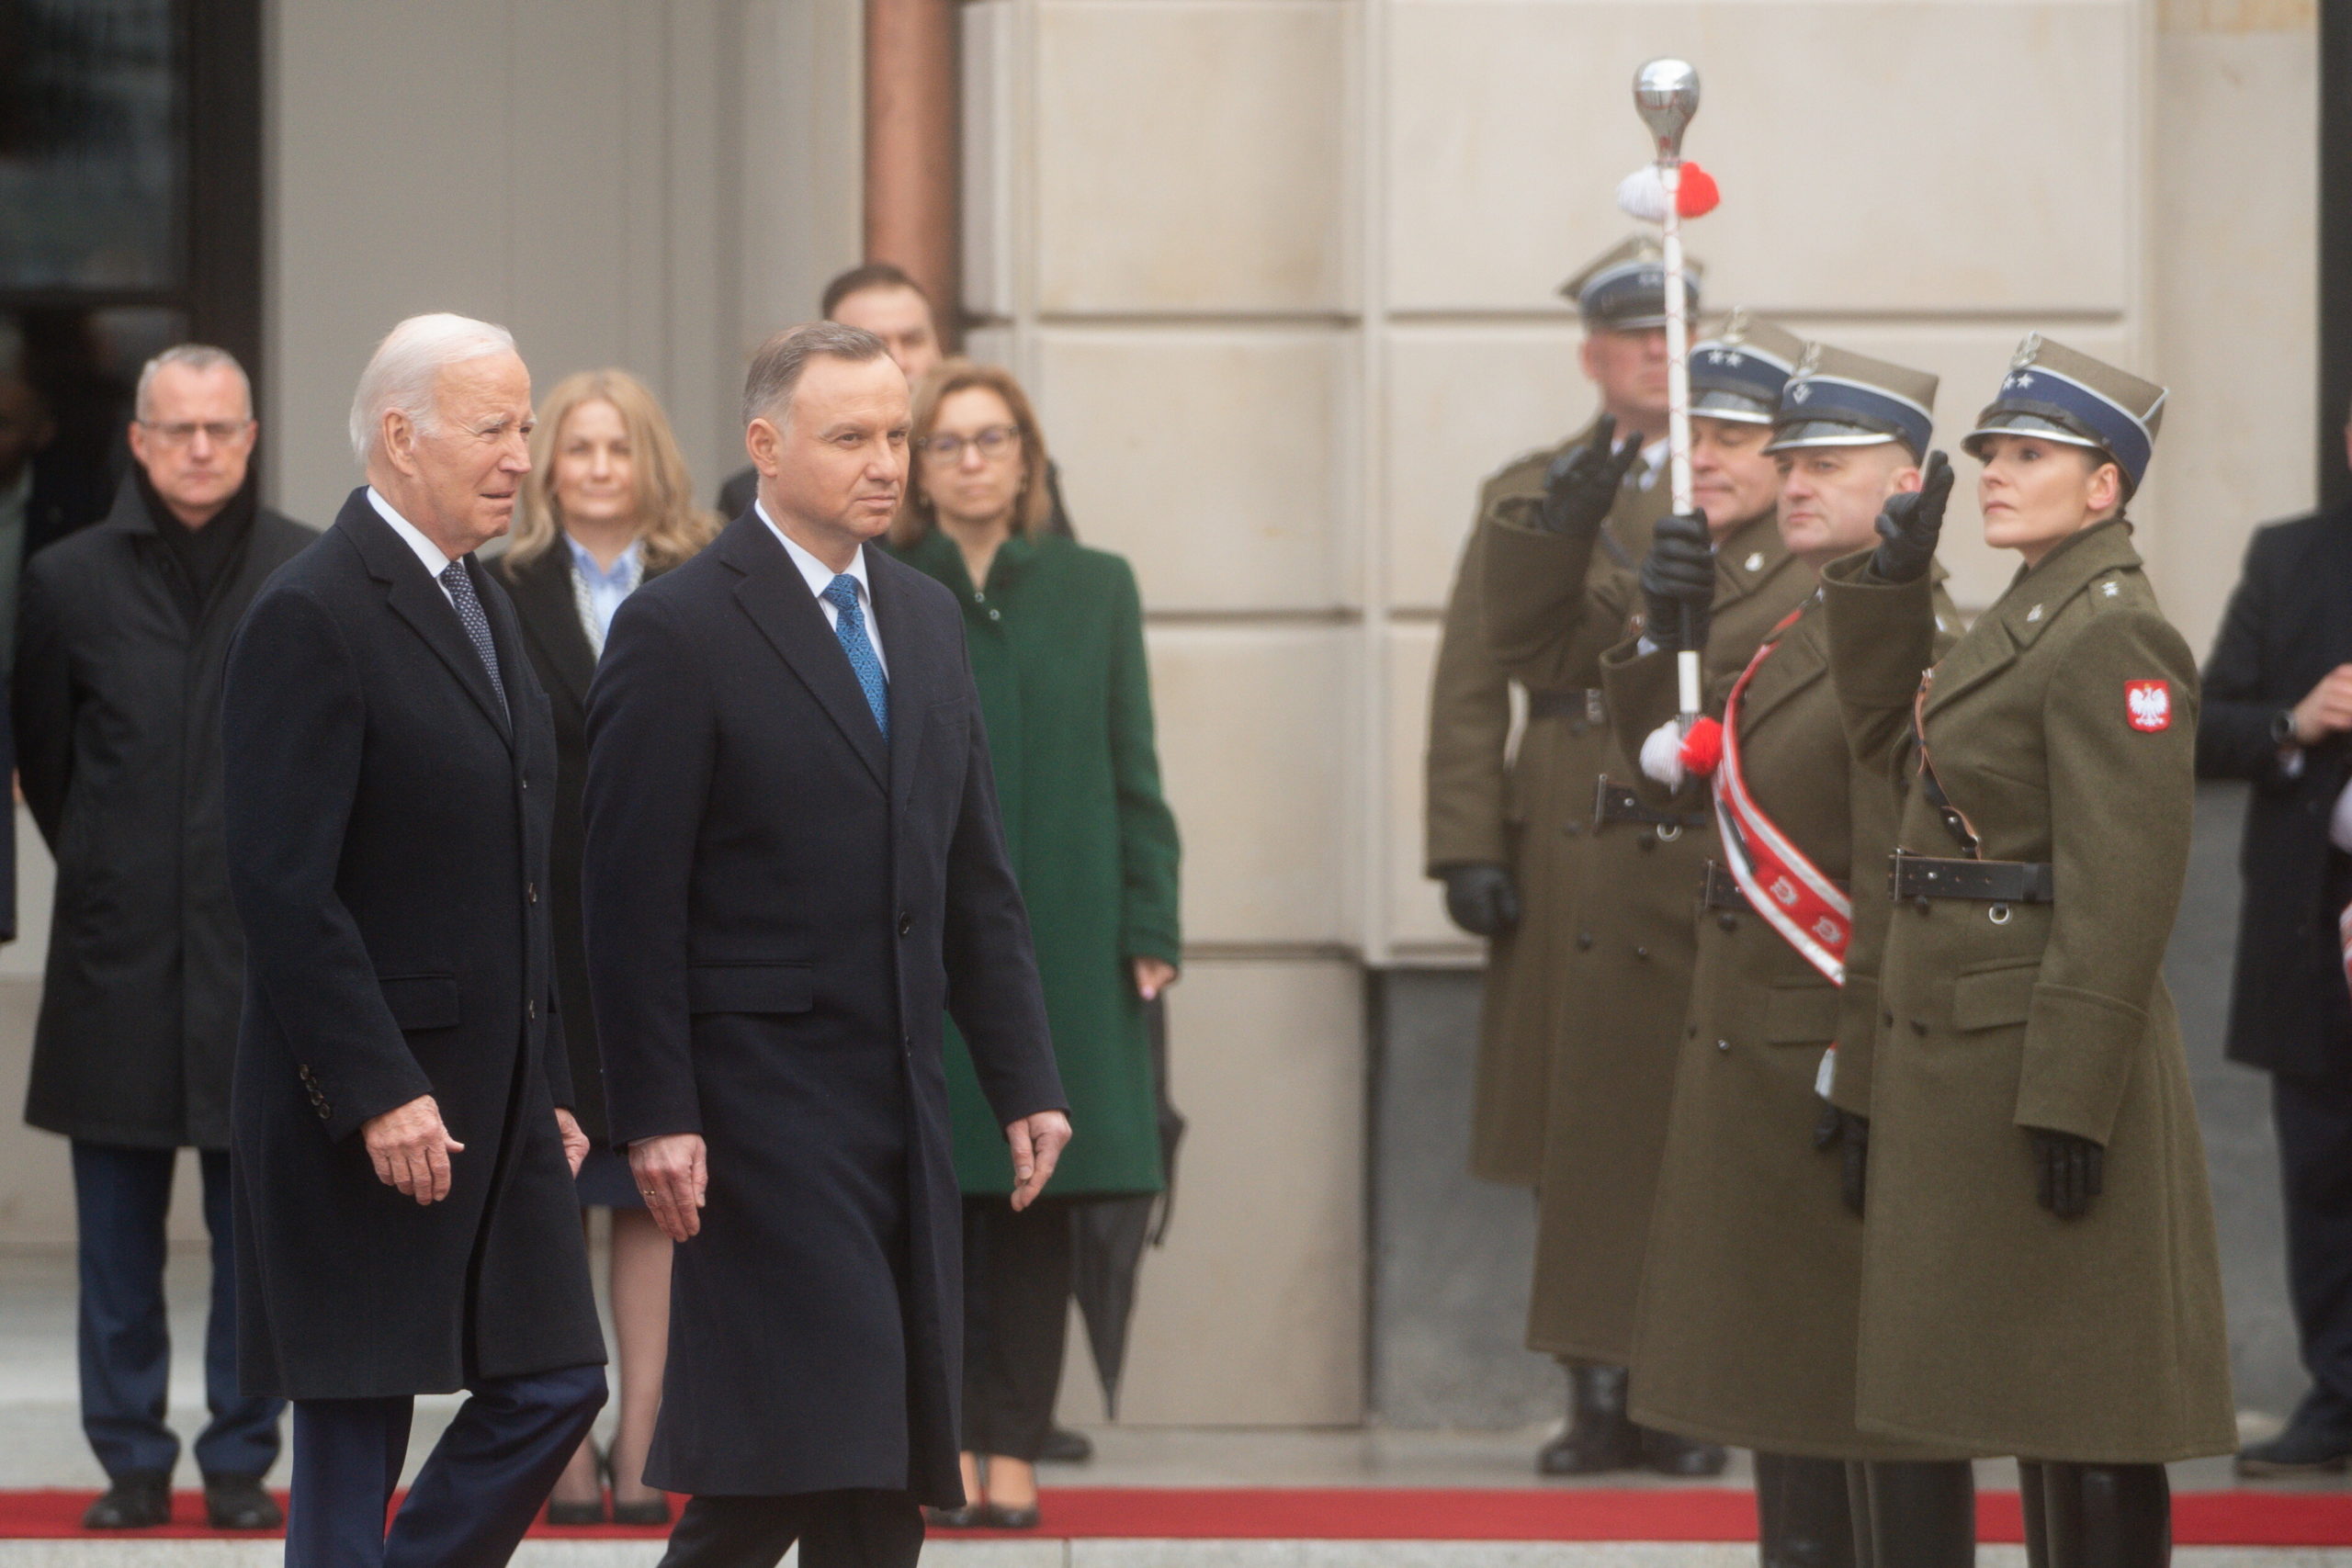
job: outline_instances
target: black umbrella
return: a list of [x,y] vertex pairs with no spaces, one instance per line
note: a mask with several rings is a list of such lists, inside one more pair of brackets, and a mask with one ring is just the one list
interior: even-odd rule
[[1119,1386],[1142,1258],[1147,1247],[1163,1245],[1172,1212],[1177,1156],[1187,1122],[1170,1100],[1165,994],[1147,1005],[1148,1041],[1156,1093],[1164,1182],[1162,1193],[1102,1199],[1073,1205],[1073,1292],[1086,1324],[1088,1339],[1110,1417],[1117,1419]]

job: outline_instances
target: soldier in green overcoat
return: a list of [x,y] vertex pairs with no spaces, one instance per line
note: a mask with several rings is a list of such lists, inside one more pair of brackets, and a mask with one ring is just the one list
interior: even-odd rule
[[[1609,733],[1574,837],[1579,865],[1565,914],[1571,939],[1555,948],[1559,998],[1546,1117],[1530,1346],[1607,1370],[1594,1375],[1618,1393],[1581,1407],[1570,1434],[1584,1470],[1643,1465],[1677,1474],[1714,1473],[1724,1462],[1721,1447],[1637,1428],[1623,1410],[1623,1368],[1630,1357],[1641,1269],[1692,953],[1690,899],[1708,852],[1713,825],[1702,812],[1657,810],[1638,800],[1634,764]],[[1573,471],[1542,499],[1504,504],[1485,523],[1487,633],[1502,667],[1537,689],[1591,688],[1601,681],[1600,660],[1642,613],[1635,557],[1574,501]],[[1693,468],[1702,515],[1667,521],[1714,552],[1702,568],[1713,587],[1710,668],[1735,674],[1758,641],[1810,589],[1810,575],[1781,546],[1772,520],[1779,479],[1760,425],[1700,417],[1693,423]],[[1707,379],[1703,353],[1693,359],[1693,387]]]
[[1003,1142],[960,1035],[949,1025],[946,1066],[956,1173],[965,1199],[968,1354],[964,1404],[967,1524],[1034,1525],[1036,1494],[1033,1468],[1049,1430],[1071,1288],[1071,1202],[1160,1191],[1164,1180],[1145,1001],[1174,980],[1180,962],[1177,826],[1160,791],[1138,588],[1124,558],[1047,533],[1046,451],[1028,399],[1002,369],[951,359],[926,378],[915,399],[910,484],[891,539],[899,558],[944,583],[962,604],[972,673],[983,710],[1005,843],[1027,907],[1055,1051],[1074,1126],[1083,1124],[1057,1170],[1057,1198],[1012,1211]]
[[2038,336],[2029,337],[1966,446],[1984,464],[1978,490],[1988,543],[2018,550],[2025,563],[2007,591],[1920,681],[1934,629],[1928,575],[1950,468],[1934,456],[1920,504],[1889,509],[1876,552],[1836,564],[1826,575],[1832,669],[1854,751],[1901,792],[1871,1094],[1868,1190],[1857,1417],[1865,1429],[1974,1453],[2018,1455],[2029,1528],[2055,1563],[2159,1564],[2169,1553],[2165,1461],[2232,1451],[2235,1438],[2216,1244],[2199,1130],[2162,960],[2187,872],[2194,783],[2196,664],[2149,587],[2122,510],[2146,470],[2165,395],[2160,388]]
[[[1566,474],[1577,453],[1590,453],[1578,475],[1610,457],[1613,433],[1626,431],[1629,443],[1588,499],[1602,506],[1605,533],[1627,559],[1638,558],[1668,497],[1660,474],[1666,418],[1663,271],[1655,242],[1633,238],[1596,260],[1561,288],[1577,305],[1585,331],[1579,363],[1598,390],[1602,414],[1568,440],[1515,459],[1487,479],[1447,606],[1432,684],[1427,764],[1427,872],[1445,883],[1448,911],[1464,929],[1488,938],[1472,1130],[1472,1171],[1483,1179],[1533,1189],[1540,1177],[1545,1107],[1572,909],[1595,782],[1610,745],[1602,697],[1596,685],[1524,687],[1524,724],[1510,748],[1512,681],[1497,663],[1484,629],[1485,521],[1502,506],[1540,504],[1554,473]],[[1543,1473],[1574,1473],[1585,1469],[1572,1417],[1569,1428],[1538,1455]],[[1622,1407],[1622,1391],[1571,1365],[1571,1411],[1611,1402]],[[1694,312],[1699,299],[1694,276],[1688,297]]]
[[[1712,783],[1722,852],[1695,889],[1697,953],[1645,1269],[1633,1368],[1634,1414],[1642,1423],[1755,1449],[1760,1534],[1768,1564],[1864,1562],[1927,1568],[1969,1563],[1973,1551],[1973,1485],[1964,1460],[1856,1427],[1854,1382],[1862,1231],[1859,1189],[1847,1192],[1842,1148],[1819,1132],[1826,1068],[1867,1108],[1866,1050],[1879,1009],[1865,930],[1883,935],[1888,905],[1870,878],[1893,847],[1892,794],[1852,762],[1828,669],[1826,619],[1815,593],[1775,632],[1727,693],[1719,683],[1708,705],[1726,732]],[[1919,488],[1937,378],[1819,344],[1806,348],[1761,323],[1701,352],[1713,376],[1742,382],[1699,398],[1713,418],[1774,422],[1782,542],[1813,571],[1870,545],[1882,504]],[[1673,653],[1643,640],[1624,644],[1603,660],[1615,723],[1654,805],[1702,808],[1710,781],[1681,766]],[[1939,591],[1935,597],[1939,649],[1957,635],[1958,615]],[[1828,1049],[1850,1037],[1864,1043],[1851,1068]]]

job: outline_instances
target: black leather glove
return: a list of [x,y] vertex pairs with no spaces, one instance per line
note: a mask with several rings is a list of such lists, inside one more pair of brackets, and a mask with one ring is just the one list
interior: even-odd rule
[[1841,1195],[1846,1205],[1857,1215],[1863,1214],[1865,1205],[1870,1119],[1845,1111],[1825,1098],[1813,1133],[1815,1147],[1820,1151],[1837,1150],[1841,1156]]
[[2102,1194],[2104,1146],[2079,1135],[2041,1128],[2028,1128],[2033,1150],[2037,1174],[2037,1202],[2062,1219],[2076,1219],[2087,1213],[2091,1200]]
[[1463,863],[1442,868],[1448,914],[1456,925],[1474,935],[1494,938],[1510,934],[1519,923],[1521,909],[1510,869],[1495,863]]
[[1643,443],[1638,434],[1629,434],[1622,446],[1611,448],[1615,428],[1613,416],[1602,414],[1589,439],[1555,459],[1548,470],[1539,520],[1545,532],[1566,536],[1590,536],[1600,528],[1615,502],[1626,473],[1638,457]]
[[1912,583],[1927,574],[1934,558],[1954,474],[1945,454],[1939,449],[1928,453],[1921,490],[1890,497],[1874,525],[1881,540],[1871,559],[1871,571],[1880,581],[1891,584]]
[[1706,645],[1716,587],[1715,568],[1711,538],[1704,517],[1695,513],[1668,515],[1657,525],[1652,547],[1640,570],[1639,581],[1646,604],[1646,633],[1660,648],[1701,649]]

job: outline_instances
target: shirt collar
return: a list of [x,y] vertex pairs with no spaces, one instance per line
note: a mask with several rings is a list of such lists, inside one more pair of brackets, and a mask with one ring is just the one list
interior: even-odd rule
[[576,568],[588,581],[594,585],[616,588],[628,588],[636,581],[641,557],[641,541],[634,540],[616,557],[611,569],[607,570],[598,566],[593,555],[568,534],[564,537]]
[[[762,522],[786,550],[814,595],[821,598],[837,573],[788,536],[766,511],[763,501],[754,501],[754,510]],[[862,547],[845,572],[857,581],[861,601],[870,605],[872,599],[864,550]]]
[[377,512],[412,550],[426,571],[436,581],[453,560],[440,547],[395,510],[375,487],[370,484],[366,491],[367,498]]

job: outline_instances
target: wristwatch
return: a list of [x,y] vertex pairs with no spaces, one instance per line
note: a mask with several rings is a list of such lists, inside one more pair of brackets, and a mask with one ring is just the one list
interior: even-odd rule
[[2270,737],[2275,746],[2281,749],[2298,745],[2294,712],[2292,708],[2282,708],[2272,715],[2269,726]]

